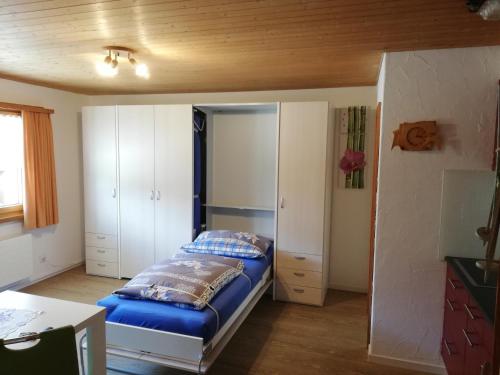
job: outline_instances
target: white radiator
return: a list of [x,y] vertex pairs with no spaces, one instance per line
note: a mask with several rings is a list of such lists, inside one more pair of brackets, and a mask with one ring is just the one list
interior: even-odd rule
[[0,240],[0,288],[7,286],[32,276],[33,270],[33,261],[32,238],[31,234],[24,234],[14,237]]

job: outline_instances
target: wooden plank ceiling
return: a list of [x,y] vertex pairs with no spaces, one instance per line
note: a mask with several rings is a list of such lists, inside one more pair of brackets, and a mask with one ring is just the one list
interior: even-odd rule
[[[25,0],[0,0],[0,76],[88,94],[121,93],[196,92],[310,88],[372,85],[376,83],[381,52],[390,51],[492,45],[500,44],[500,22],[484,21],[477,15],[469,13],[463,0],[267,0],[254,1],[216,0],[110,0],[104,1],[52,0],[43,1]],[[106,45],[121,45],[139,50],[136,59],[148,64],[152,77],[148,80],[136,78],[130,65],[124,59],[120,62],[118,75],[113,78],[99,77],[94,65],[105,57],[102,48]]]

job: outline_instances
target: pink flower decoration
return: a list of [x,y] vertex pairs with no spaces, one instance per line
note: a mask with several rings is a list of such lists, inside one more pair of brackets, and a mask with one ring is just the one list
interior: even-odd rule
[[362,169],[366,165],[365,158],[365,153],[360,151],[355,151],[347,149],[343,157],[340,162],[340,167],[345,174],[358,170]]

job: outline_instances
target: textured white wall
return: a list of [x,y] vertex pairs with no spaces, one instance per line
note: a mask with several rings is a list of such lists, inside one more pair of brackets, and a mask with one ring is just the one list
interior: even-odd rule
[[[438,252],[442,179],[444,169],[488,169],[491,163],[494,132],[497,90],[500,73],[500,47],[487,47],[386,54],[386,74],[383,103],[375,265],[371,354],[441,366],[439,347],[442,327],[445,263],[438,259]],[[437,120],[444,138],[444,149],[440,151],[418,152],[404,152],[397,149],[391,151],[392,133],[401,123],[422,120]]]
[[[366,291],[368,283],[368,261],[371,190],[370,184],[363,190],[339,189],[336,180],[334,184],[332,231],[331,259],[330,270],[330,286],[340,289],[359,291]],[[166,94],[136,95],[96,96],[90,97],[91,105],[143,104],[218,103],[255,102],[290,101],[329,101],[331,108],[338,108],[353,105],[366,105],[375,110],[376,105],[376,87],[355,87],[353,88],[340,88],[297,90],[267,91],[224,93]],[[368,157],[368,165],[365,171],[366,175],[365,180],[371,183],[373,146],[373,120],[367,129],[366,150]],[[335,168],[334,177],[338,178],[337,167],[338,160],[330,167]]]
[[[55,110],[52,119],[54,138],[55,156],[60,224],[41,229],[31,231],[33,238],[34,260],[34,280],[59,271],[83,260],[83,223],[82,190],[81,138],[80,117],[81,107],[86,104],[88,97],[58,90],[0,79],[0,101],[48,107]],[[0,224],[0,237],[18,234],[22,232],[22,227],[21,223]],[[41,263],[40,258],[45,258],[45,262]]]

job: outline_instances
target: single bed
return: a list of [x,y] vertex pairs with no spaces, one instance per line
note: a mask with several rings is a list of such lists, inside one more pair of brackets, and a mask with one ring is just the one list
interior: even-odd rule
[[227,285],[209,302],[216,312],[211,309],[195,310],[180,308],[171,304],[153,301],[127,299],[112,295],[101,300],[96,303],[106,308],[107,341],[108,353],[152,362],[193,372],[205,373],[252,309],[271,284],[272,280],[273,246],[268,249],[265,257],[252,259],[242,259],[245,265],[243,273]]

